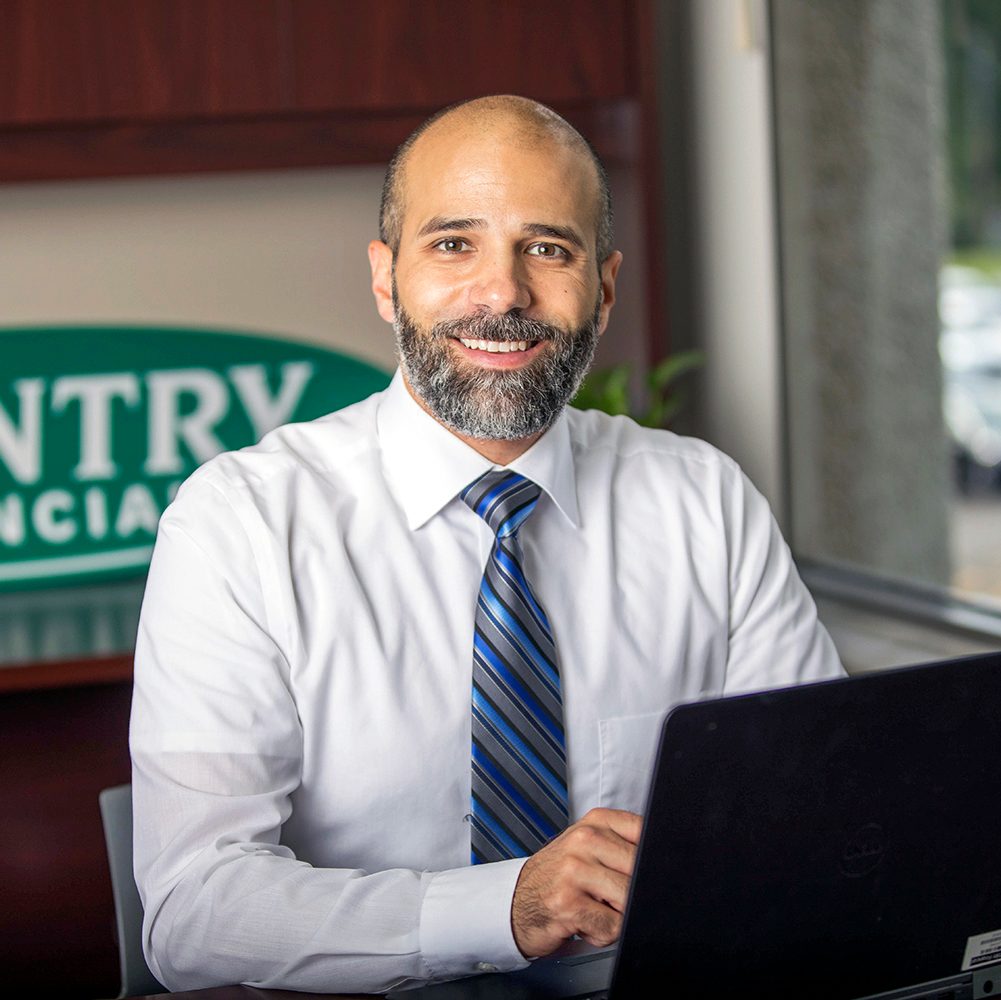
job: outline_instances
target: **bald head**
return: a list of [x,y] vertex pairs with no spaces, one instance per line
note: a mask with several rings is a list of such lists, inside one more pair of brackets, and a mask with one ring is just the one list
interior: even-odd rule
[[593,148],[568,122],[550,108],[529,99],[512,95],[497,95],[462,102],[439,111],[424,122],[398,148],[388,167],[383,187],[380,211],[380,239],[396,253],[399,247],[406,208],[406,168],[412,152],[423,140],[447,131],[480,136],[491,131],[503,136],[505,141],[533,145],[552,143],[576,153],[592,165],[595,183],[596,255],[599,263],[607,258],[612,249],[612,210],[606,172]]

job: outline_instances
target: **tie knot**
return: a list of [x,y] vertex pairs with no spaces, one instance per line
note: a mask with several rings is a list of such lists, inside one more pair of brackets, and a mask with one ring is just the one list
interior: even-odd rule
[[498,537],[507,537],[515,534],[520,526],[533,511],[541,493],[541,487],[518,473],[508,470],[490,470],[462,490],[461,497],[468,506],[484,519]]

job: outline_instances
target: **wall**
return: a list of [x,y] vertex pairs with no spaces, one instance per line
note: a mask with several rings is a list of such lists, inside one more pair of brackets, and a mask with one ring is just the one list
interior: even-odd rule
[[[187,324],[287,336],[342,350],[389,370],[395,367],[392,331],[377,315],[371,298],[366,245],[376,236],[382,166],[152,178],[17,184],[0,187],[0,216],[10,243],[0,259],[0,336],[3,326],[97,322]],[[637,171],[621,166],[610,171],[616,215],[616,243],[626,254],[609,335],[603,340],[599,362],[646,358],[645,259]]]

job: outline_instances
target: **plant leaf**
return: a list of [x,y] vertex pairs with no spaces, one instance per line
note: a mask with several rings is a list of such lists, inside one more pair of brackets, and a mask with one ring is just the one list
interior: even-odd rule
[[666,358],[651,370],[648,377],[648,384],[655,389],[663,389],[684,374],[699,367],[704,363],[705,357],[703,352],[695,350],[689,350]]

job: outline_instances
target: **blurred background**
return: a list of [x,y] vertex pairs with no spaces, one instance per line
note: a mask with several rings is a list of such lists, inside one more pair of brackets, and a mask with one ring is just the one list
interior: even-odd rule
[[648,373],[695,349],[702,363],[669,390],[680,404],[671,428],[705,437],[736,457],[770,501],[849,670],[868,670],[1001,646],[1001,3],[982,0],[368,0],[0,0],[0,751],[3,912],[0,950],[10,986],[57,987],[64,996],[107,997],[118,991],[118,962],[97,791],[129,779],[127,732],[133,643],[146,563],[160,513],[181,480],[215,451],[247,445],[280,421],[313,417],[384,386],[394,367],[392,334],[372,305],[365,245],[375,236],[382,172],[395,147],[426,115],[455,100],[491,93],[521,93],[554,106],[591,140],[609,168],[623,266],[616,308],[596,365],[625,373],[624,407],[649,415]]

